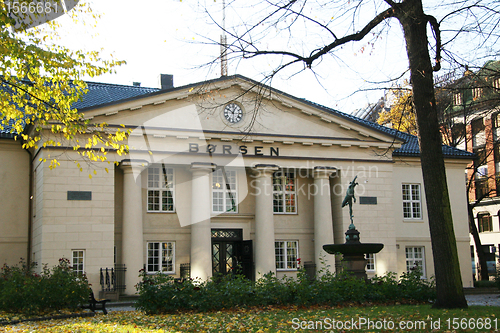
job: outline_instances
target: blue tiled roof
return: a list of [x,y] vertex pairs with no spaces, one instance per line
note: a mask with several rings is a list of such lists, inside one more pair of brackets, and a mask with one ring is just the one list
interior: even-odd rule
[[[379,131],[401,140],[404,142],[400,148],[394,150],[393,156],[412,156],[416,157],[420,156],[418,139],[416,136],[383,126],[373,122],[355,117],[349,114],[344,113],[312,102],[306,101],[306,102],[322,109],[330,113],[334,114],[375,130]],[[461,158],[470,159],[474,158],[475,154],[446,145],[442,145],[442,151],[445,158]]]
[[[143,87],[131,86],[112,84],[92,82],[86,82],[87,84],[88,93],[80,100],[72,105],[73,107],[79,109],[77,110],[92,108],[101,105],[113,103],[119,101],[128,99],[155,92],[161,89]],[[7,138],[11,138],[15,137],[15,133],[11,133],[12,127],[8,125],[4,125],[4,129],[0,129],[0,137]],[[6,89],[3,85],[1,89]]]
[[158,91],[160,89],[142,87],[111,84],[91,82],[87,82],[88,93],[79,101],[72,105],[79,110],[93,107],[105,104],[113,103],[119,101],[132,98]]

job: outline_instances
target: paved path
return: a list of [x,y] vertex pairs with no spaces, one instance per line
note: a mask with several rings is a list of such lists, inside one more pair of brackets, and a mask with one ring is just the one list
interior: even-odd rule
[[475,294],[471,295],[466,295],[466,298],[469,306],[475,305],[488,306],[500,306],[500,294]]
[[[475,294],[471,295],[465,295],[469,306],[496,306],[500,307],[500,294]],[[109,312],[118,311],[133,311],[136,309],[132,303],[127,303],[122,305],[118,303],[114,304],[110,304],[107,308]]]

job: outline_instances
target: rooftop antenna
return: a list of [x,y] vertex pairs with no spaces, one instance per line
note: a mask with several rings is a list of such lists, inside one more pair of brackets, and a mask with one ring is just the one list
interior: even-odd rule
[[228,76],[227,54],[227,37],[225,33],[226,29],[225,20],[225,6],[226,8],[225,0],[222,1],[223,9],[222,28],[223,28],[220,45],[221,49],[221,77]]

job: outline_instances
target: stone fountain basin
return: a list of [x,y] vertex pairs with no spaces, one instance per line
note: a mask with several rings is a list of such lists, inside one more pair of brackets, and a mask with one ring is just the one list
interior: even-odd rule
[[332,254],[341,253],[348,256],[351,255],[357,255],[373,253],[377,253],[383,249],[384,244],[380,243],[346,243],[344,244],[329,244],[323,245],[323,248],[327,253]]

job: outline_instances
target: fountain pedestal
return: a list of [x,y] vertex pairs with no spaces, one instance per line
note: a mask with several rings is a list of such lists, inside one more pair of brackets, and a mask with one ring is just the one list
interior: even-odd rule
[[360,255],[350,256],[344,254],[343,257],[342,263],[342,268],[356,277],[362,279],[367,279],[366,269],[365,271],[367,261],[364,255]]
[[367,279],[366,269],[365,271],[366,263],[365,254],[372,253],[378,253],[385,246],[380,243],[361,243],[360,241],[359,232],[352,223],[351,224],[345,234],[346,236],[346,242],[343,244],[329,244],[323,245],[323,249],[330,254],[335,254],[339,253],[343,254],[343,269],[360,279]]

